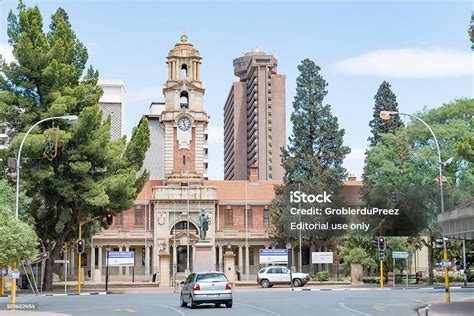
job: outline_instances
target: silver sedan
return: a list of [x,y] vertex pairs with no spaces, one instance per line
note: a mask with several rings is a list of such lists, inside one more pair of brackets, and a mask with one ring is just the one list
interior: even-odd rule
[[180,297],[180,303],[183,308],[188,305],[191,309],[195,308],[197,305],[205,303],[212,303],[216,306],[224,303],[227,308],[231,308],[233,303],[231,285],[224,273],[220,272],[196,272],[190,274],[186,280],[182,282],[182,289]]

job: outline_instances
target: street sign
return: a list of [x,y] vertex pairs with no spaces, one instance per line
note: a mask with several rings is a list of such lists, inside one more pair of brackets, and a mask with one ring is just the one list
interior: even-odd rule
[[14,279],[19,279],[20,273],[19,271],[15,271],[14,273],[12,270],[11,274],[11,278]]
[[135,257],[135,252],[131,251],[132,252],[108,252],[108,258],[107,256],[109,266],[134,266],[135,264],[134,255]]
[[383,261],[385,257],[384,251],[379,251],[379,261]]
[[69,260],[54,260],[54,263],[69,263]]
[[450,266],[450,261],[448,260],[442,260],[441,262],[441,266],[445,268],[449,268]]
[[318,263],[331,264],[333,263],[333,252],[312,252],[312,263],[314,264]]
[[287,264],[288,262],[288,250],[286,249],[260,249],[259,252],[259,259],[260,264]]
[[0,277],[2,275],[6,275],[7,273],[8,272],[4,269],[0,269]]
[[410,253],[409,252],[393,251],[392,253],[392,257],[395,259],[407,259],[410,255]]

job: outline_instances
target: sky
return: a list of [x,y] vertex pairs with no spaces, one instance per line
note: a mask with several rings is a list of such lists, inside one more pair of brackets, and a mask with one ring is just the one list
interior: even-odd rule
[[[286,96],[287,136],[291,134],[290,117],[298,73],[297,66],[303,59],[310,58],[321,67],[321,74],[328,83],[328,93],[324,102],[332,106],[332,113],[338,117],[340,127],[345,130],[344,144],[351,147],[352,151],[343,162],[347,171],[361,177],[369,130],[368,123],[373,116],[374,96],[382,80],[389,80],[402,112],[415,113],[427,108],[432,108],[462,97],[473,98],[474,92],[473,77],[474,73],[473,54],[467,31],[473,7],[471,1],[217,1],[141,1],[101,0],[63,1],[25,1],[27,6],[38,4],[43,15],[45,30],[50,22],[50,17],[60,5],[66,10],[78,38],[85,43],[89,51],[89,63],[99,70],[101,79],[123,79],[126,85],[125,132],[128,136],[143,114],[147,114],[151,101],[163,101],[162,88],[167,78],[166,56],[184,32],[202,57],[201,78],[206,89],[204,104],[205,111],[210,115],[209,132],[209,179],[223,179],[223,107],[233,81],[239,80],[233,74],[232,60],[246,52],[257,49],[273,55],[279,60],[278,73],[286,75]],[[0,0],[0,52],[8,61],[13,59],[6,34],[8,12],[17,6],[17,0]]]

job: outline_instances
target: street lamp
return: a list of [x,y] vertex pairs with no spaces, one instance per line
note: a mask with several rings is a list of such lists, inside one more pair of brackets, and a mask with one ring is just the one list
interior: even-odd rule
[[22,149],[25,141],[28,135],[32,130],[35,127],[43,122],[58,119],[66,120],[69,123],[75,122],[78,118],[76,115],[66,115],[68,116],[63,116],[51,117],[41,120],[34,124],[27,132],[23,138],[19,149],[18,156],[16,164],[16,213],[16,218],[18,221],[19,213],[19,190],[20,170],[20,162]]
[[[391,115],[403,115],[411,117],[419,121],[425,125],[428,129],[432,135],[435,142],[438,156],[439,181],[440,189],[440,194],[441,212],[444,213],[444,207],[443,184],[442,167],[448,165],[452,161],[452,157],[445,162],[443,162],[441,158],[441,154],[439,144],[436,136],[428,124],[420,118],[414,115],[395,111],[380,111],[380,119],[387,121],[391,118]],[[449,278],[448,273],[448,269],[449,268],[445,267],[445,276],[446,298],[446,303],[450,303]],[[447,252],[446,243],[444,240],[444,259],[447,260]]]
[[292,244],[288,242],[286,245],[286,247],[288,254],[288,258],[287,262],[290,273],[290,283],[292,288],[294,287],[293,282],[292,275],[292,271],[290,263],[290,257],[289,253],[291,248],[292,248]]

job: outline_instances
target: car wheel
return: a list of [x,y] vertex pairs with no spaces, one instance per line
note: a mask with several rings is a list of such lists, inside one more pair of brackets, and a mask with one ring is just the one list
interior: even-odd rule
[[181,307],[186,307],[187,305],[186,301],[185,303],[181,294],[180,299],[180,303]]
[[294,287],[298,287],[302,286],[302,283],[300,279],[294,279],[293,281],[293,285]]
[[271,286],[271,284],[267,279],[263,279],[261,282],[262,289],[263,288],[267,288]]
[[229,302],[225,304],[226,306],[226,308],[232,308],[233,302],[231,302],[233,301]]
[[197,305],[195,303],[191,295],[190,294],[189,301],[189,306],[191,309],[195,309]]

